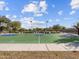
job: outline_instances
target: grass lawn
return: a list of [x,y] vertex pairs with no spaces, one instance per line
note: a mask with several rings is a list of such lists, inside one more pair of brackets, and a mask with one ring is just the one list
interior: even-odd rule
[[32,34],[27,33],[29,34],[18,34],[15,36],[0,36],[0,43],[39,43],[39,39],[41,39],[40,42],[43,43],[61,43],[74,42],[79,42],[79,37],[74,36],[70,37],[67,37],[61,36],[58,34],[42,34],[40,37],[36,34],[30,33]]

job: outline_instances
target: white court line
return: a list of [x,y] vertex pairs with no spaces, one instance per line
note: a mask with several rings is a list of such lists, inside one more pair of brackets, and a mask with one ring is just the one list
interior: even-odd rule
[[[68,43],[64,44],[66,43],[61,43],[63,44],[0,44],[0,51],[74,51],[74,49],[73,47],[75,46],[71,47],[73,46],[67,46]],[[77,47],[76,49],[75,47],[75,51],[79,51],[79,47]]]

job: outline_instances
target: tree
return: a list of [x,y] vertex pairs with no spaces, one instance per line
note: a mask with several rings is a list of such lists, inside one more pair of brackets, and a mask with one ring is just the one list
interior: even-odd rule
[[21,27],[21,23],[18,21],[14,21],[10,23],[10,27],[12,31],[13,32],[17,32]]
[[75,25],[74,26],[77,30],[79,36],[79,22]]
[[[55,32],[60,32],[61,30],[61,32],[67,28],[63,26],[60,26],[58,23],[56,26],[55,24],[52,28],[52,30],[57,31]],[[50,27],[50,29],[51,29],[51,28]]]
[[61,30],[61,26],[58,24],[53,26],[53,30],[56,31],[56,32]]
[[12,22],[7,18],[4,16],[0,16],[0,32],[1,32],[6,29],[8,29],[7,25],[8,27],[8,23]]
[[9,19],[4,16],[0,16],[0,23],[3,22],[3,23],[7,23],[11,22],[10,19]]
[[34,27],[33,32],[42,32],[44,30],[41,28],[35,28]]
[[19,31],[20,33],[24,33],[28,30],[24,28],[20,28]]
[[61,32],[69,33],[73,33],[73,34],[77,33],[77,30],[74,28],[65,28],[67,29],[63,29]]

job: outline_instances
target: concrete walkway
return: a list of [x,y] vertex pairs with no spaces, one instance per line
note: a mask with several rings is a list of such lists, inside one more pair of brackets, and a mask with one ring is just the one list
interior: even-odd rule
[[0,44],[0,51],[79,51],[79,43],[63,43],[61,44]]

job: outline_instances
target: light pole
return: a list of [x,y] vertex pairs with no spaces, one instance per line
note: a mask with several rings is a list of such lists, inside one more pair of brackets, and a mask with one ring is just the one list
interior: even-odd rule
[[46,30],[44,31],[47,31],[47,27],[48,21],[46,21]]
[[32,21],[30,21],[31,27],[31,31],[32,29]]
[[[47,31],[48,26],[48,22],[49,22],[47,19],[46,23],[46,27],[45,31]],[[45,44],[46,47],[49,52],[49,50],[47,44]]]
[[32,29],[32,21],[30,21],[31,27]]

